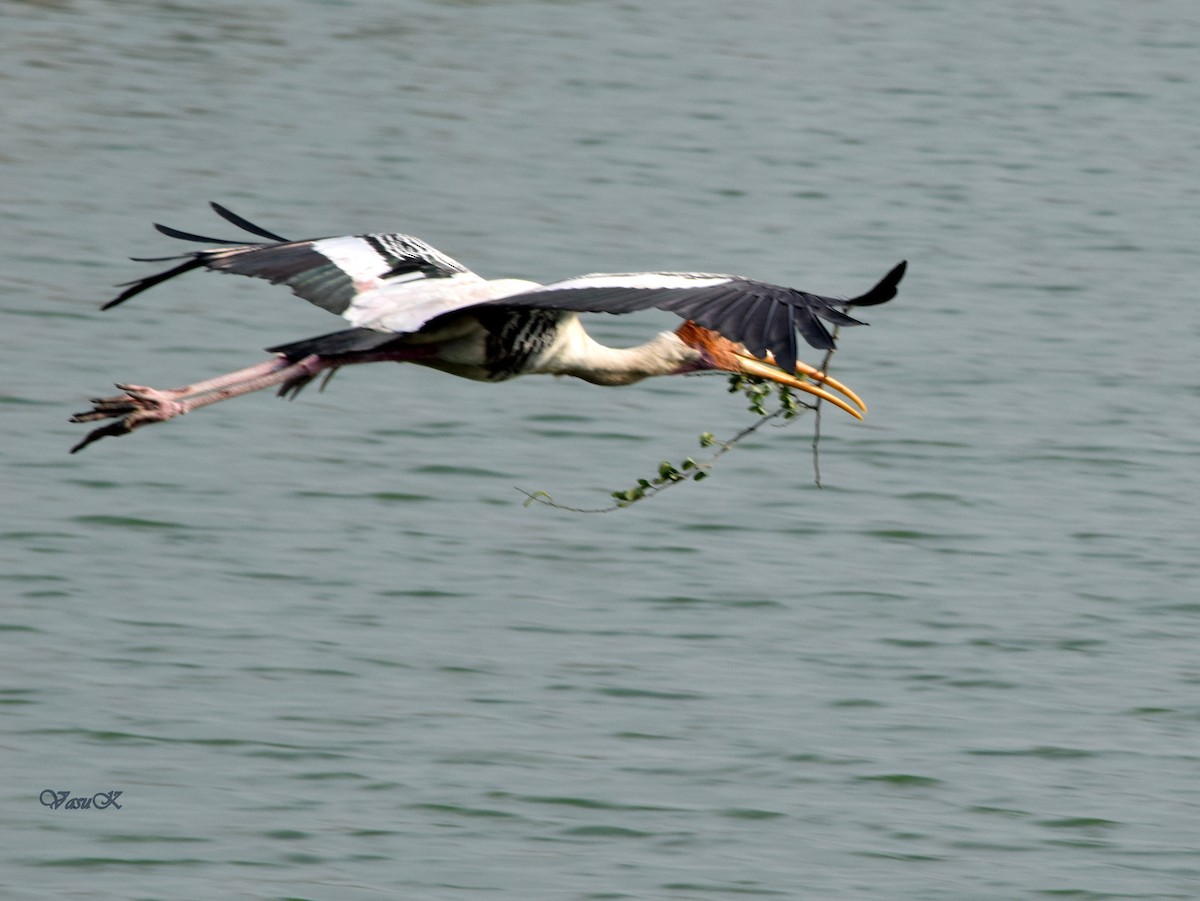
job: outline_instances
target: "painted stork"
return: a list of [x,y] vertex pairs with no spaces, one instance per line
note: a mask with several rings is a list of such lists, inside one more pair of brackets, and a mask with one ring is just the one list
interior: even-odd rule
[[[570,375],[599,385],[627,385],[652,376],[719,370],[767,379],[818,397],[861,419],[866,406],[850,389],[797,359],[797,331],[814,349],[833,349],[834,339],[820,320],[839,326],[863,324],[845,313],[848,307],[879,304],[894,297],[907,264],[900,262],[869,292],[849,300],[834,299],[737,276],[686,272],[656,272],[585,275],[545,285],[514,279],[485,280],[419,239],[400,234],[369,234],[298,241],[285,240],[213,202],[212,207],[224,220],[266,241],[247,243],[210,238],[156,224],[158,231],[173,238],[207,244],[211,248],[170,257],[133,259],[144,262],[184,260],[170,269],[119,286],[126,289],[102,308],[108,309],[178,275],[201,268],[250,276],[288,285],[296,295],[349,321],[351,328],[267,349],[273,359],[229,374],[168,390],[119,383],[120,396],[93,399],[94,409],[74,415],[71,422],[116,421],[92,431],[71,450],[72,454],[104,437],[119,436],[229,398],[272,387],[282,396],[294,396],[321,371],[329,378],[341,366],[384,361],[411,362],[479,381],[501,381],[520,374]],[[578,318],[580,312],[626,313],[650,308],[673,311],[686,320],[677,331],[661,333],[644,345],[622,349],[605,347],[588,336]]]

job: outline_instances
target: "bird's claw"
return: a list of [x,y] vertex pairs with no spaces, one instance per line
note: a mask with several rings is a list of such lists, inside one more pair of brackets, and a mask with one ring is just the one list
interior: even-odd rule
[[80,442],[71,449],[71,453],[75,453],[101,438],[125,435],[144,425],[168,420],[186,412],[186,407],[172,397],[172,392],[134,385],[117,384],[116,387],[126,393],[117,396],[91,399],[94,406],[91,410],[78,413],[71,417],[70,422],[83,423],[109,419],[120,420],[92,431]]

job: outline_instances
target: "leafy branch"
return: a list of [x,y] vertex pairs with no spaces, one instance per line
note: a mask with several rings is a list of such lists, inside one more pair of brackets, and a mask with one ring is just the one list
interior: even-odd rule
[[[701,449],[717,448],[712,454],[700,461],[689,455],[676,465],[666,460],[659,463],[656,474],[648,478],[641,478],[631,487],[610,492],[614,502],[605,507],[583,508],[558,503],[545,491],[529,491],[517,488],[526,497],[524,507],[537,503],[557,509],[577,513],[609,513],[654,496],[667,489],[688,482],[698,482],[708,478],[719,459],[748,437],[770,422],[785,426],[808,410],[814,410],[816,416],[812,446],[815,485],[821,486],[819,461],[820,423],[820,401],[809,403],[801,400],[788,388],[760,378],[734,374],[729,377],[729,393],[743,393],[749,402],[748,410],[758,415],[758,419],[727,440],[721,441],[708,431],[698,436]],[[828,351],[820,369],[827,372],[832,351]],[[778,405],[772,409],[768,408],[773,395],[777,397]]]

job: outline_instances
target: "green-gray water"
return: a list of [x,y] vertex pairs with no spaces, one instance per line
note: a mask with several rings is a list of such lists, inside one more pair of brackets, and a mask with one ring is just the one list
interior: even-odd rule
[[[1191,0],[960,3],[774,2],[158,2],[63,0],[0,4],[0,173],[3,177],[0,592],[0,893],[13,898],[601,899],[846,898],[1192,898],[1200,894],[1200,715],[1198,198],[1200,16]],[[550,279],[591,271],[728,270],[825,293],[857,293],[902,257],[911,264],[898,301],[866,312],[872,327],[845,332],[834,369],[872,405],[866,424],[825,415],[821,490],[813,485],[808,421],[760,433],[723,459],[712,478],[606,517],[522,507],[515,485],[585,506],[690,453],[700,431],[731,435],[751,418],[719,378],[662,380],[620,390],[542,378],[486,387],[407,367],[362,367],[289,404],[256,395],[67,456],[84,429],[65,420],[116,380],[170,386],[258,361],[261,347],[338,328],[339,321],[261,282],[195,274],[102,315],[112,285],[152,270],[122,258],[177,252],[149,223],[214,233],[209,198],[291,237],[396,229],[420,235],[485,275]],[[638,343],[673,321],[657,314],[592,322],[607,343]],[[43,789],[120,793],[120,809],[55,810],[38,801]]]

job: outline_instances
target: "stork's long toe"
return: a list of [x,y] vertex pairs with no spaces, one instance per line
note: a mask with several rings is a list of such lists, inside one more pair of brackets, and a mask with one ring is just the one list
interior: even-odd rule
[[127,434],[144,425],[166,421],[186,412],[184,405],[173,398],[173,392],[132,385],[116,384],[125,393],[117,396],[92,399],[93,409],[72,415],[70,421],[76,423],[92,422],[107,419],[120,420],[92,431],[69,452],[76,453],[95,441],[105,437],[115,437]]
[[[92,431],[81,441],[70,449],[70,453],[75,454],[94,442],[106,437],[114,437],[127,434],[133,430],[134,426],[130,426],[124,419]],[[74,417],[71,421],[83,421]]]

